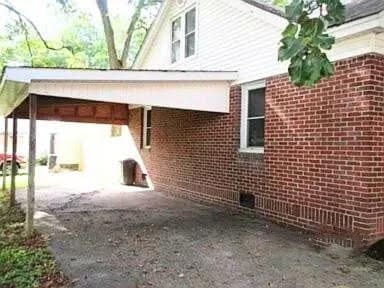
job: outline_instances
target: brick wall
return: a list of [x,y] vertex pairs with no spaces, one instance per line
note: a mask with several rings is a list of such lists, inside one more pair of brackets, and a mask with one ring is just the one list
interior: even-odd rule
[[[337,62],[337,75],[310,89],[293,87],[285,75],[267,79],[266,99],[265,155],[239,153],[241,87],[235,86],[231,87],[230,114],[224,114],[157,108],[152,109],[152,146],[150,150],[140,149],[156,189],[178,196],[225,206],[239,207],[239,193],[250,193],[255,195],[255,212],[274,221],[318,233],[317,241],[325,242],[335,241],[344,245],[366,245],[368,241],[384,236],[384,129],[384,94],[384,57],[372,54]],[[130,129],[140,147],[141,131],[141,109],[134,109],[130,114]]]

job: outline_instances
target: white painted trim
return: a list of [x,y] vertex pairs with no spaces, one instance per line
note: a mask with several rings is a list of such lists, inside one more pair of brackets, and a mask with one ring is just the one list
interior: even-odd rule
[[240,153],[251,153],[260,154],[264,154],[264,147],[249,147],[245,148],[241,148],[237,151]]
[[240,137],[240,152],[255,153],[263,153],[264,151],[264,147],[248,147],[247,144],[247,134],[248,134],[247,130],[247,126],[248,114],[247,116],[248,108],[248,94],[250,90],[254,90],[267,87],[266,86],[266,81],[264,80],[260,80],[252,82],[242,85],[241,104],[241,114]]
[[8,68],[5,71],[0,88],[0,115],[7,115],[11,112],[30,94],[49,95],[53,97],[60,97],[134,105],[147,105],[160,107],[224,113],[229,113],[229,92],[231,84],[237,77],[237,73],[233,72],[172,71],[133,71],[111,70],[105,71],[93,70],[60,69],[38,68]]
[[339,41],[357,35],[373,31],[376,32],[380,32],[384,31],[384,10],[383,12],[370,16],[366,17],[350,22],[344,24],[336,27],[330,28],[329,33],[335,37]]
[[[147,140],[147,120],[148,116],[147,113],[148,111],[152,111],[152,107],[150,106],[145,106],[144,109],[143,126],[143,147],[146,149],[150,149],[151,147],[151,145],[148,145]],[[152,125],[151,127],[151,140],[152,138]]]
[[27,83],[41,81],[85,81],[102,83],[115,82],[133,82],[140,81],[144,82],[161,81],[233,81],[238,77],[237,72],[217,71],[172,71],[166,70],[162,71],[154,70],[112,70],[70,69],[35,68],[12,67],[6,67],[5,74],[3,80],[13,81]]

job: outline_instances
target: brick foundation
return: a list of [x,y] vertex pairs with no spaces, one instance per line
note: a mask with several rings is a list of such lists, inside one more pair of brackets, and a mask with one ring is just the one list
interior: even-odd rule
[[[255,212],[274,221],[316,233],[319,242],[336,242],[345,246],[364,246],[384,235],[384,56],[371,54],[341,61],[336,64],[337,74],[311,89],[293,87],[285,75],[267,79],[266,98],[265,155],[239,153],[241,89],[238,85],[231,88],[230,114],[222,114],[152,107],[152,146],[150,150],[141,148],[143,158],[156,189],[181,197],[238,208],[240,193],[252,193],[255,197]],[[141,109],[133,109],[130,114],[130,129],[138,146],[141,142],[142,120]]]

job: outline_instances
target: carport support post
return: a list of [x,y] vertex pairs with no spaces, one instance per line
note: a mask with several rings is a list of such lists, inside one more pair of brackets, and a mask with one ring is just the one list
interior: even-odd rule
[[5,191],[6,189],[6,182],[7,170],[6,159],[8,144],[8,119],[9,118],[5,117],[4,128],[4,147],[3,151],[4,155],[3,162],[3,169],[2,174],[3,172],[2,186],[2,190]]
[[17,139],[18,131],[17,119],[15,113],[12,114],[13,118],[12,145],[12,151],[11,172],[11,178],[10,199],[10,206],[13,207],[16,205],[16,199],[15,195],[16,191],[16,181],[17,165],[16,161],[17,149]]
[[29,98],[29,118],[30,122],[29,129],[29,148],[28,171],[28,183],[27,198],[26,221],[26,232],[29,237],[33,232],[33,221],[35,205],[35,175],[36,153],[36,127],[37,105],[37,96],[30,93]]

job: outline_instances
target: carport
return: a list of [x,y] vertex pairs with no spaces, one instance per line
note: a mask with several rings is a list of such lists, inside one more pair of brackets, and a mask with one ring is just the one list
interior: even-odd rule
[[[237,78],[237,72],[215,71],[115,70],[91,70],[14,67],[6,67],[3,72],[0,84],[0,114],[5,117],[5,142],[7,138],[7,118],[13,118],[13,124],[12,167],[15,167],[17,140],[17,119],[29,119],[28,189],[27,194],[26,229],[28,234],[33,231],[33,219],[35,204],[35,173],[36,151],[36,120],[48,120],[90,123],[128,125],[129,115],[129,109],[142,106],[151,106],[222,113],[229,113],[229,97],[230,83]],[[12,169],[11,196],[15,191],[15,169]],[[6,154],[7,143],[4,144],[4,153]],[[5,173],[3,173],[3,183],[5,183]]]

